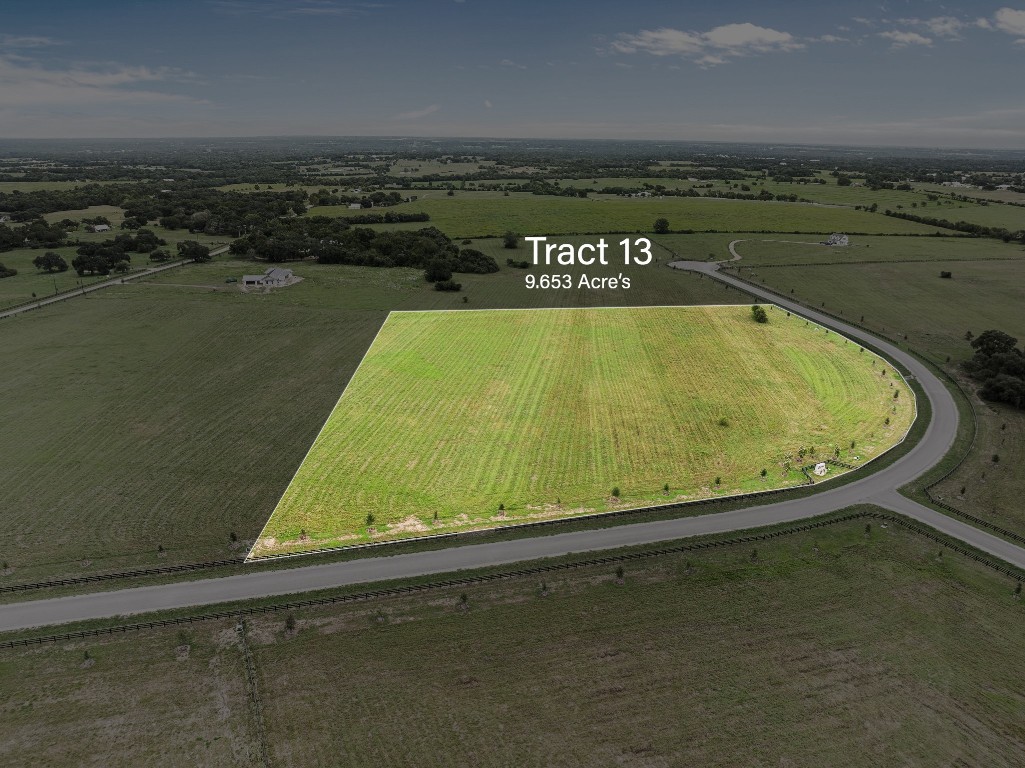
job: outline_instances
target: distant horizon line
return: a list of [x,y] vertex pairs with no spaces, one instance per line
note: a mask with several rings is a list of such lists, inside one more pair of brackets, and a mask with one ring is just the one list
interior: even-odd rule
[[390,134],[328,134],[284,133],[280,134],[235,135],[140,136],[124,137],[100,136],[52,137],[0,137],[0,142],[23,142],[36,143],[59,142],[109,142],[130,141],[134,142],[260,140],[301,139],[342,139],[410,141],[415,140],[429,141],[554,142],[665,144],[706,144],[730,146],[785,147],[834,149],[911,150],[965,152],[1025,152],[1025,147],[985,147],[961,145],[827,143],[821,142],[701,139],[644,138],[582,137],[528,136],[530,137]]

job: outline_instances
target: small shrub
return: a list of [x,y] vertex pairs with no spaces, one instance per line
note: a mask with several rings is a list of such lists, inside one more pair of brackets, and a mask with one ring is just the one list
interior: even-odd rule
[[433,283],[436,291],[445,291],[456,292],[460,291],[462,287],[461,283],[457,283],[450,280],[444,280]]
[[375,522],[375,516],[371,513],[366,514],[366,525],[368,528],[373,526]]
[[617,485],[611,489],[611,496],[615,498],[619,498],[620,494],[620,489]]
[[285,622],[285,629],[289,632],[294,632],[297,625],[297,621],[295,616],[293,613],[289,613],[286,617]]
[[760,474],[760,476],[764,478],[767,474],[767,470],[766,468],[762,468]]
[[716,486],[720,486],[721,484],[721,478],[720,476],[716,476],[715,481],[714,481]]
[[616,578],[622,580],[624,577],[624,569],[622,565],[618,565],[616,569]]
[[993,464],[999,463],[1000,459],[1000,458],[999,454],[993,454],[992,459]]

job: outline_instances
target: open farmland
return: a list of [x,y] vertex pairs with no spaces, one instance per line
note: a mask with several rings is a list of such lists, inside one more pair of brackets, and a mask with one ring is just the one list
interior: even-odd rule
[[798,466],[838,454],[854,464],[874,457],[902,438],[914,418],[913,396],[893,370],[855,344],[772,307],[768,324],[754,323],[748,306],[570,310],[397,313],[390,315],[276,509],[252,552],[258,556],[423,534],[464,530],[796,485],[803,480]]
[[[0,557],[11,569],[0,573],[0,584],[147,566],[219,559],[246,551],[228,539],[233,531],[242,542],[256,539],[389,310],[520,307],[728,303],[745,297],[712,280],[663,268],[633,266],[631,290],[526,291],[523,287],[524,270],[508,269],[489,275],[458,275],[464,290],[457,295],[432,290],[420,271],[303,263],[294,267],[303,281],[282,291],[244,295],[224,280],[253,271],[254,263],[218,258],[211,263],[187,266],[1,321],[7,374],[0,383],[5,409],[0,439],[0,480],[5,492],[0,509]],[[63,397],[51,396],[58,385]]]
[[621,585],[612,563],[366,601],[297,610],[295,632],[287,631],[284,611],[255,616],[245,622],[263,711],[254,712],[234,618],[0,651],[0,752],[8,765],[255,765],[264,745],[274,766],[329,765],[577,766],[582,765],[929,765],[1014,766],[1025,762],[1025,715],[1017,672],[1025,663],[1025,619],[1008,578],[948,550],[939,558],[937,544],[891,524],[886,528],[856,520],[758,543],[724,546],[626,561]]
[[[1021,245],[1005,243],[995,239],[967,237],[949,237],[853,236],[848,247],[833,247],[820,244],[828,237],[828,232],[817,236],[780,236],[776,239],[760,234],[737,234],[726,239],[740,240],[734,248],[741,257],[740,267],[799,265],[843,265],[862,262],[897,262],[1015,260],[1025,266],[1025,254]],[[657,242],[669,248],[686,253],[688,239],[696,236],[671,235],[656,237]],[[723,250],[717,258],[731,258]]]
[[[855,320],[864,317],[863,325],[893,337],[906,338],[910,345],[942,364],[949,355],[955,362],[970,358],[973,351],[964,337],[967,330],[977,334],[989,328],[1001,329],[1019,338],[1025,337],[1025,283],[1022,279],[1024,261],[1018,258],[1007,260],[950,261],[937,260],[914,263],[843,263],[841,258],[833,265],[763,267],[751,272],[745,267],[746,259],[739,262],[744,277],[787,294],[793,289],[795,297],[810,306],[819,307]],[[1020,247],[1007,247],[1011,255],[1022,256]],[[941,279],[940,271],[951,271],[952,279]],[[744,255],[744,243],[737,250]]]
[[[651,231],[655,218],[666,217],[673,229],[731,231],[802,232],[844,231],[878,234],[931,234],[938,228],[846,208],[818,206],[806,204],[696,198],[654,198],[642,199],[611,197],[588,199],[565,197],[548,197],[525,194],[504,196],[499,193],[476,193],[459,191],[451,198],[440,190],[420,194],[417,200],[388,208],[397,213],[428,213],[431,223],[453,238],[499,235],[510,229],[525,234]],[[313,207],[309,215],[346,216],[349,210],[341,206]]]

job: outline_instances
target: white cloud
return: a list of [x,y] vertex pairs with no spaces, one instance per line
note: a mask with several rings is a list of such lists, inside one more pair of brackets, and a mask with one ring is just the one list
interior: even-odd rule
[[0,34],[0,49],[21,48],[34,48],[61,45],[63,42],[48,37],[4,34]]
[[1007,7],[1002,7],[994,14],[992,22],[992,27],[1017,37],[1021,39],[1025,39],[1025,10],[1018,10]]
[[171,93],[131,87],[137,84],[187,80],[194,76],[178,69],[117,65],[110,65],[100,68],[73,67],[61,69],[48,69],[22,57],[0,56],[0,104],[6,107],[21,106],[64,108],[73,105],[133,102],[137,103],[179,101],[197,101],[192,98]]
[[486,99],[483,103],[486,108],[490,109],[494,106],[490,100]]
[[437,104],[433,104],[424,108],[401,113],[394,116],[393,119],[398,120],[414,120],[428,116],[437,112],[442,108]]
[[912,18],[902,18],[897,20],[897,24],[923,29],[936,37],[957,38],[962,30],[970,24],[962,20],[951,16],[939,16],[926,19]]
[[814,42],[832,43],[849,42],[848,38],[843,37],[830,34],[825,34],[811,40]]
[[892,30],[885,32],[879,33],[880,37],[890,40],[894,48],[905,47],[911,45],[932,45],[932,40],[916,32]]
[[499,62],[500,66],[508,68],[512,68],[524,70],[528,68],[524,65],[516,62],[509,59],[504,59]]
[[644,53],[656,56],[680,56],[692,59],[701,66],[712,66],[724,63],[730,58],[775,52],[787,52],[801,49],[805,46],[789,33],[748,23],[722,25],[705,32],[686,31],[669,28],[642,30],[635,34],[622,34],[612,45],[612,51],[625,54]]

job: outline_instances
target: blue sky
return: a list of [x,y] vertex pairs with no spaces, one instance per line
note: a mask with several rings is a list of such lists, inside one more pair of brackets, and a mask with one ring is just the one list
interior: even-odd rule
[[977,1],[954,4],[925,0],[769,2],[762,0],[689,1],[515,0],[177,0],[165,2],[5,0],[0,18],[0,137],[131,137],[280,135],[284,134],[622,138],[1025,148],[1025,0],[1017,6]]

